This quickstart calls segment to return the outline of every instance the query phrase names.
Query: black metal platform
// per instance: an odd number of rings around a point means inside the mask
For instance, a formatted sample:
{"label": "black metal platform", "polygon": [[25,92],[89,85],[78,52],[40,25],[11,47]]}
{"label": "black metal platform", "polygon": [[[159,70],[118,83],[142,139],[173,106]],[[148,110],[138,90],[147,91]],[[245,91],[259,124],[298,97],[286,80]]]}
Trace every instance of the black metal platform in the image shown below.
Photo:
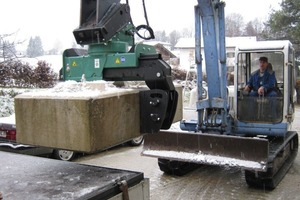
{"label": "black metal platform", "polygon": [[144,178],[143,173],[114,169],[92,166],[69,162],[37,157],[4,152],[0,152],[0,161],[1,165],[0,176],[0,190],[5,200],[14,199],[97,199],[107,199],[113,197],[121,192],[117,183],[121,180],[125,180],[129,187],[133,186],[141,182]]}

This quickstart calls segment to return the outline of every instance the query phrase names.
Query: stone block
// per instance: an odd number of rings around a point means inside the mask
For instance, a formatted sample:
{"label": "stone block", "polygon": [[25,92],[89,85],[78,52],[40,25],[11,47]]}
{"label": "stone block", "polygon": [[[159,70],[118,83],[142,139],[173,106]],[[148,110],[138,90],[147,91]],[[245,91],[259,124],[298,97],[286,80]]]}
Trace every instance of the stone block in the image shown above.
{"label": "stone block", "polygon": [[[140,122],[139,93],[140,89],[113,89],[108,92],[103,91],[93,90],[66,92],[48,92],[26,93],[19,95],[15,97],[16,124],[17,132],[17,141],[20,143],[46,147],[92,153],[101,150],[123,143],[141,135],[140,132]],[[177,114],[176,112],[175,122],[182,119],[182,98],[180,88],[178,88],[180,95]]]}

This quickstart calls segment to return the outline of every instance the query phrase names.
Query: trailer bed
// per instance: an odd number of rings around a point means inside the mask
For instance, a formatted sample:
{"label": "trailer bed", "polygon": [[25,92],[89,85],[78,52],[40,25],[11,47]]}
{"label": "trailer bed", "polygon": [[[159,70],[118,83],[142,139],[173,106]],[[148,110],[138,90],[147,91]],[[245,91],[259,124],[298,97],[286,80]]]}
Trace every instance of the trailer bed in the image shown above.
{"label": "trailer bed", "polygon": [[149,196],[149,186],[148,180],[144,179],[143,173],[116,169],[106,168],[75,163],[44,158],[17,154],[5,152],[0,152],[0,161],[1,165],[0,176],[0,191],[4,199],[89,199],[119,199],[115,196],[120,196],[122,199],[122,193],[118,184],[120,181],[125,180],[128,186],[129,190],[142,184],[137,193],[143,196],[142,198]]}

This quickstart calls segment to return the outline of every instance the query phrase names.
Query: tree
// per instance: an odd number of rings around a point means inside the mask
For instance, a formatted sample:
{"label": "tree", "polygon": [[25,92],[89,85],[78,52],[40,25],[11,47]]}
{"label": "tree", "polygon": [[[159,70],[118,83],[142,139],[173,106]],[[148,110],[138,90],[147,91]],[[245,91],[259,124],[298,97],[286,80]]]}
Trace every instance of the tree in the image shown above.
{"label": "tree", "polygon": [[11,33],[13,34],[8,34],[0,35],[0,58],[2,58],[4,63],[7,60],[11,60],[17,57],[16,53],[17,54],[15,46],[21,42],[17,42],[17,43],[14,41],[11,42],[9,39],[9,37],[13,36],[15,33]]}
{"label": "tree", "polygon": [[277,10],[278,11],[273,10],[270,15],[265,25],[266,26],[263,33],[264,38],[269,39],[285,40],[289,40],[293,43],[296,53],[297,58],[300,59],[300,5],[300,1],[298,0],[283,0],[281,4],[280,3],[281,9]]}
{"label": "tree", "polygon": [[57,76],[57,75],[46,61],[38,61],[38,65],[34,70],[34,74],[33,79],[35,83],[35,86],[39,88],[47,88],[52,87],[56,84]]}
{"label": "tree", "polygon": [[256,31],[253,25],[252,21],[251,21],[247,23],[245,27],[244,34],[242,35],[247,36],[253,36],[257,35]]}
{"label": "tree", "polygon": [[256,36],[260,41],[261,37],[261,33],[262,35],[264,25],[263,24],[260,20],[256,18],[255,20],[251,21],[248,22],[245,27],[243,35],[246,36]]}
{"label": "tree", "polygon": [[7,40],[2,40],[0,41],[1,51],[1,57],[5,60],[10,59],[16,56],[16,51],[15,46],[13,42],[12,43]]}
{"label": "tree", "polygon": [[165,31],[155,31],[154,36],[155,34],[155,40],[158,41],[164,42],[168,42],[168,38]]}
{"label": "tree", "polygon": [[61,53],[62,52],[62,48],[63,48],[62,44],[60,40],[56,39],[56,41],[55,41],[52,49],[50,51],[49,49],[49,54],[52,55],[57,55]]}
{"label": "tree", "polygon": [[189,28],[184,28],[183,30],[182,28],[181,35],[183,38],[189,38],[193,37],[193,29]]}
{"label": "tree", "polygon": [[241,14],[233,13],[226,16],[225,21],[225,35],[229,37],[231,37],[242,36],[243,32],[244,24],[244,20]]}
{"label": "tree", "polygon": [[39,36],[34,37],[36,38],[30,38],[29,43],[27,49],[27,56],[31,58],[36,57],[43,55],[44,55],[44,52],[41,39]]}
{"label": "tree", "polygon": [[56,84],[57,80],[57,75],[46,61],[38,61],[36,68],[31,66],[27,63],[24,63],[20,61],[16,60],[9,61],[0,63],[0,87],[26,87],[33,88],[31,87],[43,88],[47,88],[52,87]]}
{"label": "tree", "polygon": [[178,31],[174,30],[173,30],[169,35],[171,47],[171,50],[173,50],[179,39],[180,39],[181,35]]}

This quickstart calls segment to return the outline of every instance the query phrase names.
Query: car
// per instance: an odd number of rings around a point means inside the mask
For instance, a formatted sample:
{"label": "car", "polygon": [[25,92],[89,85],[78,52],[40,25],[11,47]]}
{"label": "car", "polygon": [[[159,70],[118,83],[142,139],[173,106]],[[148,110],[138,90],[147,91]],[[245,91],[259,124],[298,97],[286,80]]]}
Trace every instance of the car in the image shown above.
{"label": "car", "polygon": [[[58,149],[54,149],[52,155],[52,157],[60,160],[69,161],[73,160],[77,155],[77,154],[81,152],[76,152],[68,150]],[[140,136],[133,139],[126,143],[129,145],[132,146],[138,146],[142,144],[144,139],[144,137],[142,136]]]}
{"label": "car", "polygon": [[14,114],[13,116],[2,118],[0,118],[0,150],[5,151],[17,153],[33,155],[44,155],[51,154],[53,150],[48,148],[39,147],[35,147],[30,145],[20,144],[16,142],[16,127],[14,122],[13,124],[14,118]]}
{"label": "car", "polygon": [[[70,161],[74,159],[77,155],[81,153],[82,152],[78,152],[67,150],[59,149],[55,149],[43,147],[38,147],[30,145],[22,144],[20,144],[16,142],[16,138],[17,132],[15,122],[15,115],[10,115],[12,116],[0,118],[0,150],[3,151],[7,151],[17,153],[25,154],[29,155],[46,156],[57,159],[66,161]],[[127,144],[131,146],[138,146],[142,144],[144,139],[144,136],[140,136],[133,139],[126,143]]]}

